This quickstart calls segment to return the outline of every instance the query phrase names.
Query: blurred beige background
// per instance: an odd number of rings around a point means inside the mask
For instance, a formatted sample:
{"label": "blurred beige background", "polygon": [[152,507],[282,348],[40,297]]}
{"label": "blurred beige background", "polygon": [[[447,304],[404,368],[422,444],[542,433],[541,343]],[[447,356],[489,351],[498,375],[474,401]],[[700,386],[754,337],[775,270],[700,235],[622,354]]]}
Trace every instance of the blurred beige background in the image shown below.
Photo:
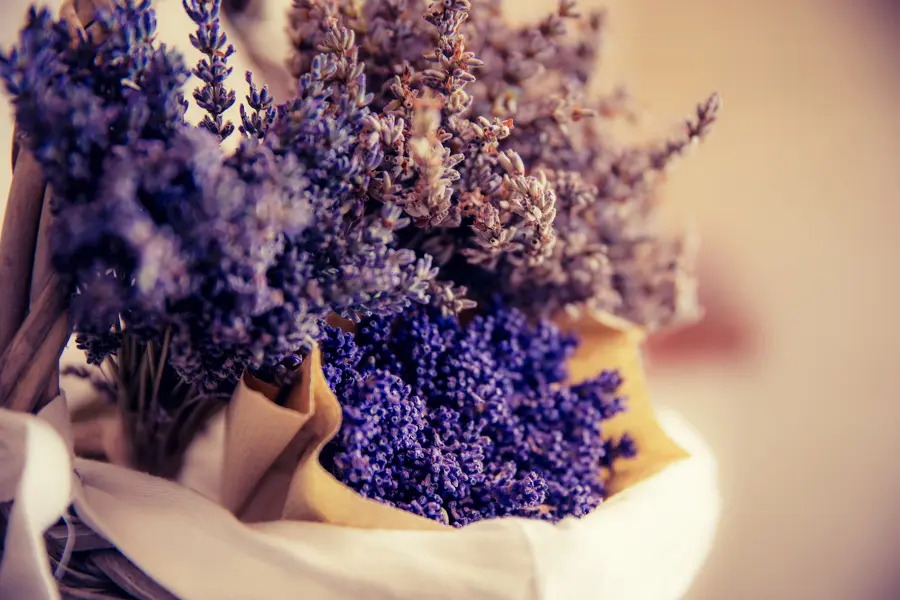
{"label": "blurred beige background", "polygon": [[[692,218],[702,230],[707,255],[719,267],[720,283],[752,318],[757,352],[741,363],[722,361],[654,368],[653,381],[659,401],[682,410],[713,445],[720,461],[726,506],[716,550],[689,598],[694,599],[900,599],[900,513],[897,500],[900,492],[900,402],[896,374],[900,369],[900,329],[897,316],[900,207],[900,7],[885,0],[728,0],[581,0],[610,8],[609,46],[601,76],[606,86],[625,81],[653,118],[645,123],[641,134],[663,134],[708,93],[718,89],[725,99],[721,123],[712,138],[674,171],[666,191],[671,216]],[[23,13],[23,0],[0,0],[0,38],[6,43]],[[508,0],[509,12],[527,20],[553,4],[552,0]],[[6,144],[0,141],[0,171],[9,164]]]}
{"label": "blurred beige background", "polygon": [[712,89],[724,96],[722,119],[712,138],[672,176],[666,194],[674,213],[696,217],[712,258],[725,268],[725,285],[756,318],[757,359],[739,367],[696,365],[676,373],[654,373],[658,399],[682,409],[709,439],[719,455],[726,506],[716,550],[690,598],[867,599],[900,597],[900,513],[898,509],[900,396],[897,391],[900,345],[897,311],[900,207],[898,203],[900,140],[900,7],[895,3],[860,0],[716,1],[608,0],[613,27],[608,72],[624,79],[655,116],[651,129],[660,131]]}

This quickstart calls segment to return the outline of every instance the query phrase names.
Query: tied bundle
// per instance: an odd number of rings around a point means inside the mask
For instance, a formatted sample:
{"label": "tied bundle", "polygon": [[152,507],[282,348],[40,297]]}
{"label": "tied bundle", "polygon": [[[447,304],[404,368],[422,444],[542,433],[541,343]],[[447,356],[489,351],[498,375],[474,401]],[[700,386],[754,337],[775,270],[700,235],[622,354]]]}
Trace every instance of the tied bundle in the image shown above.
{"label": "tied bundle", "polygon": [[[248,73],[238,127],[225,118],[238,96],[227,85],[233,49],[219,23],[219,0],[183,0],[196,29],[189,40],[203,58],[190,70],[179,53],[157,41],[150,0],[118,0],[108,3],[66,3],[60,18],[32,8],[15,47],[0,56],[0,72],[15,106],[17,130],[14,175],[0,247],[0,276],[12,293],[0,313],[0,407],[35,413],[59,395],[59,355],[73,331],[89,365],[68,370],[94,383],[107,427],[84,417],[75,452],[192,485],[186,474],[211,430],[223,432],[224,467],[207,494],[246,521],[296,519],[372,528],[460,527],[485,518],[520,516],[553,520],[587,515],[609,495],[642,480],[684,455],[657,427],[641,380],[638,346],[643,332],[695,317],[690,243],[662,234],[651,221],[661,174],[672,161],[708,132],[719,108],[716,95],[700,105],[678,135],[662,144],[622,149],[609,140],[607,121],[633,115],[624,93],[592,98],[586,92],[599,51],[600,13],[582,17],[569,0],[535,26],[516,28],[504,23],[495,0],[368,0],[295,0],[290,15],[292,97],[279,102]],[[188,123],[185,82],[200,79],[191,101],[205,113],[199,125]],[[236,137],[236,149],[228,153],[220,143]]]}

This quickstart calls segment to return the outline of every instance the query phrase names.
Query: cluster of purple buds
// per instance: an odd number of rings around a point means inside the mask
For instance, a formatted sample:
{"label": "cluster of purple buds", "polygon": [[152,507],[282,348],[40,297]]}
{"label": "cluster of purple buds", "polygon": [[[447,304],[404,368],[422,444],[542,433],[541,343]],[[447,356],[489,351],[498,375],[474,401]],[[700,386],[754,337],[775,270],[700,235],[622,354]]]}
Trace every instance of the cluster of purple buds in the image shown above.
{"label": "cluster of purple buds", "polygon": [[290,29],[294,52],[290,64],[298,78],[305,72],[333,23],[355,34],[356,56],[366,65],[373,112],[368,129],[384,145],[384,159],[373,174],[367,203],[395,202],[412,220],[414,226],[400,234],[401,245],[434,257],[441,280],[466,287],[474,300],[486,300],[497,294],[531,314],[547,316],[583,308],[612,312],[651,329],[693,316],[693,258],[684,240],[665,235],[651,219],[660,173],[695,141],[705,136],[716,117],[718,97],[705,101],[676,137],[660,145],[621,148],[606,131],[610,119],[633,116],[626,95],[620,91],[596,98],[586,93],[596,70],[603,13],[580,16],[573,0],[561,0],[557,11],[532,26],[512,26],[503,19],[500,0],[443,0],[430,2],[425,10],[419,0],[294,0]]}
{"label": "cluster of purple buds", "polygon": [[203,56],[191,73],[202,81],[193,99],[207,113],[198,127],[185,122],[184,83],[190,75],[179,54],[155,41],[156,20],[148,0],[123,0],[99,15],[87,32],[53,18],[47,10],[31,9],[17,46],[0,56],[0,74],[14,102],[17,124],[53,189],[53,262],[74,290],[71,306],[81,345],[95,363],[116,352],[115,338],[130,334],[145,342],[169,339],[169,360],[185,380],[213,389],[233,384],[246,368],[270,372],[321,338],[323,321],[333,312],[355,319],[375,314],[396,314],[413,302],[428,302],[431,290],[453,290],[433,283],[436,272],[430,257],[396,245],[395,232],[408,223],[400,210],[386,201],[374,212],[365,207],[366,192],[384,153],[364,135],[370,119],[364,74],[353,50],[352,34],[334,27],[299,83],[297,96],[278,107],[266,88],[259,89],[248,72],[246,104],[241,106],[241,139],[235,152],[227,156],[218,143],[235,131],[222,115],[235,101],[235,92],[224,86],[233,49],[219,23],[219,0],[184,0],[184,8],[197,27],[190,40]]}
{"label": "cluster of purple buds", "polygon": [[602,422],[624,409],[624,399],[616,393],[623,381],[611,370],[578,385],[565,384],[566,363],[577,343],[547,320],[532,325],[521,311],[492,302],[464,328],[456,318],[426,307],[409,310],[399,319],[374,318],[361,322],[355,335],[331,328],[321,344],[326,377],[343,407],[343,428],[323,452],[322,464],[342,482],[366,496],[454,526],[494,517],[519,516],[557,521],[568,516],[583,517],[606,497],[605,479],[616,459],[633,456],[636,449],[630,437],[615,439],[603,435]]}
{"label": "cluster of purple buds", "polygon": [[[236,101],[236,93],[225,86],[226,79],[232,73],[232,68],[227,65],[227,61],[236,51],[228,42],[226,34],[221,30],[218,15],[220,6],[217,2],[184,0],[184,8],[187,14],[198,26],[196,32],[190,35],[191,44],[200,51],[204,57],[198,63],[192,73],[204,83],[193,94],[195,101],[206,113],[200,125],[224,140],[234,131],[233,123],[225,122],[222,116]],[[253,95],[253,83],[248,79]]]}

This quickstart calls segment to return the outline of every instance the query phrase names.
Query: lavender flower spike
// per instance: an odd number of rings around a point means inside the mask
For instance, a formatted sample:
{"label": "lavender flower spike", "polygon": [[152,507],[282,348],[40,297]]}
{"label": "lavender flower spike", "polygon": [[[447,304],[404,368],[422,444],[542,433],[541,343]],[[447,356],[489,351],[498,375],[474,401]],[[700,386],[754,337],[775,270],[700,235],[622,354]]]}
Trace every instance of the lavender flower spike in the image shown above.
{"label": "lavender flower spike", "polygon": [[661,177],[666,166],[709,131],[719,104],[715,96],[703,104],[678,136],[664,143],[630,147],[617,143],[609,133],[613,119],[633,119],[634,109],[621,89],[600,97],[589,93],[600,54],[605,14],[598,12],[579,13],[573,0],[561,0],[556,10],[532,26],[514,26],[503,19],[499,0],[366,0],[304,0],[295,2],[291,20],[292,68],[301,83],[322,48],[334,47],[334,26],[353,32],[355,65],[364,65],[370,111],[363,134],[368,143],[380,148],[381,161],[370,173],[362,212],[375,212],[382,201],[401,206],[414,226],[398,233],[398,245],[435,258],[441,280],[468,290],[474,300],[486,301],[497,294],[536,317],[586,309],[612,312],[652,330],[694,315],[685,299],[693,283],[692,258],[687,245],[661,231],[652,220]]}
{"label": "lavender flower spike", "polygon": [[234,131],[234,124],[223,121],[222,114],[235,103],[235,91],[226,88],[225,83],[233,68],[227,65],[228,58],[234,54],[235,49],[228,41],[225,32],[221,30],[219,20],[220,0],[182,0],[184,9],[189,17],[197,24],[197,31],[190,35],[190,42],[206,57],[199,60],[193,72],[205,84],[194,91],[194,98],[198,105],[207,112],[200,125],[224,140]]}

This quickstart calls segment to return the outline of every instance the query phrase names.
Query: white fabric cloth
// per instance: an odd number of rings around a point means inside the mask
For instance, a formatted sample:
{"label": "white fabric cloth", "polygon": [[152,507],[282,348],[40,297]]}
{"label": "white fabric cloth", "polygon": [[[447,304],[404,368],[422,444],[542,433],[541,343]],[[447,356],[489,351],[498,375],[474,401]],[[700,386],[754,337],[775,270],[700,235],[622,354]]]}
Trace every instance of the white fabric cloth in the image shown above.
{"label": "white fabric cloth", "polygon": [[568,519],[557,525],[521,519],[498,519],[447,532],[401,531],[365,531],[320,524],[282,521],[251,525],[243,524],[212,500],[182,485],[100,462],[71,458],[66,428],[69,419],[62,396],[36,417],[0,410],[0,499],[16,498],[0,574],[0,599],[58,599],[45,554],[42,532],[59,518],[72,498],[80,517],[161,585],[183,600],[203,600],[307,598],[324,600],[358,598],[381,599],[562,600],[593,598],[639,600],[676,599],[684,594],[708,554],[720,509],[715,462],[703,442],[678,413],[660,410],[660,421],[671,436],[692,455],[619,495],[582,520]]}

